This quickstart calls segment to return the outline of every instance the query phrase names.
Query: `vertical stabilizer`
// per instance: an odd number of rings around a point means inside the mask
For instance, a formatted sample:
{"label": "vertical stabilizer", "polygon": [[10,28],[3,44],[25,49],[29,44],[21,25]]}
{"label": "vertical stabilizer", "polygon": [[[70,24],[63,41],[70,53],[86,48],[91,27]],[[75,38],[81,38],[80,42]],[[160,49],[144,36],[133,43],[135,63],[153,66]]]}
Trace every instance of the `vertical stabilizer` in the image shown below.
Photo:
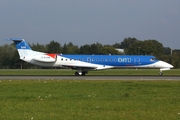
{"label": "vertical stabilizer", "polygon": [[23,60],[26,56],[32,56],[33,55],[33,51],[30,46],[29,46],[25,40],[26,39],[18,38],[11,38],[6,40],[13,41],[14,42],[18,51],[20,58],[21,59]]}

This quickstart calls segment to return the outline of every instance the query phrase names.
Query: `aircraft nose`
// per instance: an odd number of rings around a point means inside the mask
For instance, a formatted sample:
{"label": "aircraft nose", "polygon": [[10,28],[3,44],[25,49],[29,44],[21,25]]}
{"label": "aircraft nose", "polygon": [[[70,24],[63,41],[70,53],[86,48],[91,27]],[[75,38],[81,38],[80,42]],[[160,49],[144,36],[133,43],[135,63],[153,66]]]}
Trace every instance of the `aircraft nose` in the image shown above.
{"label": "aircraft nose", "polygon": [[162,61],[158,61],[158,63],[159,67],[164,68],[173,68],[175,67],[170,64],[166,62]]}
{"label": "aircraft nose", "polygon": [[169,63],[170,67],[170,68],[174,68],[174,66],[170,64]]}

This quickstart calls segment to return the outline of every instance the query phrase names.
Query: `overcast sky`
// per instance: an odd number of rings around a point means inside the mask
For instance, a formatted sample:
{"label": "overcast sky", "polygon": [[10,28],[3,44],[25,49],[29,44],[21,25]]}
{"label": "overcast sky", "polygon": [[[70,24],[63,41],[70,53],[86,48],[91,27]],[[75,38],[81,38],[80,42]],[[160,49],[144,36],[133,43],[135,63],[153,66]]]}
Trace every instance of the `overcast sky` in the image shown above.
{"label": "overcast sky", "polygon": [[118,43],[122,42],[124,38],[133,37],[137,38],[139,40],[143,40],[154,39],[162,43],[164,47],[169,47],[173,49],[180,49],[180,0],[0,0],[0,45],[8,44],[12,43],[4,40],[6,38],[18,37],[26,39],[30,43],[48,44],[52,40],[56,41],[62,44],[71,42],[76,45],[81,45],[90,44],[98,42],[104,44],[102,45],[109,44],[111,45],[117,42]]}

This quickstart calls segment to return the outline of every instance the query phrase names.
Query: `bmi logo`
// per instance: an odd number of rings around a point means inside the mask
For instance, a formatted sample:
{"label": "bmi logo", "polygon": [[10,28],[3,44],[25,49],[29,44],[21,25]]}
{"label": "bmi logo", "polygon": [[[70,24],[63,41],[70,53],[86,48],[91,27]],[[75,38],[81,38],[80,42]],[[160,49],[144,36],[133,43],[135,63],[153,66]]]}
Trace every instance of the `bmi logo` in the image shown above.
{"label": "bmi logo", "polygon": [[26,46],[21,46],[21,49],[26,49]]}

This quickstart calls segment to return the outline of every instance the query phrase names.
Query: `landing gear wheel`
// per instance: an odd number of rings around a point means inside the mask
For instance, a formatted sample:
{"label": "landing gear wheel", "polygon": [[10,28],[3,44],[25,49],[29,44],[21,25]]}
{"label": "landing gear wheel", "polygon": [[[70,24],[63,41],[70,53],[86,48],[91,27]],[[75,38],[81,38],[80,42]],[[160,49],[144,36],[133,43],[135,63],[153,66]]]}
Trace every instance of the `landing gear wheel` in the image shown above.
{"label": "landing gear wheel", "polygon": [[159,76],[162,76],[164,74],[161,72],[159,72]]}
{"label": "landing gear wheel", "polygon": [[79,73],[77,72],[75,72],[75,76],[79,76]]}
{"label": "landing gear wheel", "polygon": [[87,71],[83,71],[82,74],[82,76],[85,76],[88,72]]}
{"label": "landing gear wheel", "polygon": [[84,72],[82,72],[82,76],[85,76],[86,73]]}
{"label": "landing gear wheel", "polygon": [[89,72],[85,71],[81,72],[83,73],[76,71],[75,74],[75,76],[84,76]]}

